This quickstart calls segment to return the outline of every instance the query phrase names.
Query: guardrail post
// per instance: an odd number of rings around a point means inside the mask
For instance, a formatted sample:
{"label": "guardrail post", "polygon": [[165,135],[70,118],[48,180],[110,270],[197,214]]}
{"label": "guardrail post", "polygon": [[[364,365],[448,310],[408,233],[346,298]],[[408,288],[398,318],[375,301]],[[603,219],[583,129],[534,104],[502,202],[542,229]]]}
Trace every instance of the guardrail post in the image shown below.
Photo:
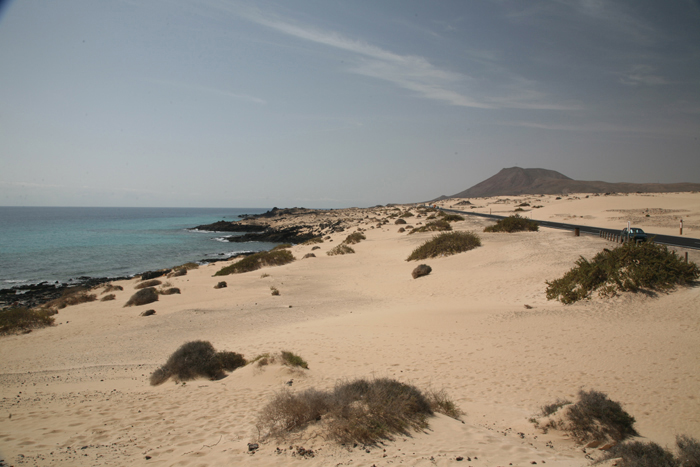
{"label": "guardrail post", "polygon": [[688,252],[685,252],[685,262],[688,263]]}
{"label": "guardrail post", "polygon": [[579,228],[575,228],[574,231],[574,236],[578,237],[579,235],[580,237],[580,230]]}

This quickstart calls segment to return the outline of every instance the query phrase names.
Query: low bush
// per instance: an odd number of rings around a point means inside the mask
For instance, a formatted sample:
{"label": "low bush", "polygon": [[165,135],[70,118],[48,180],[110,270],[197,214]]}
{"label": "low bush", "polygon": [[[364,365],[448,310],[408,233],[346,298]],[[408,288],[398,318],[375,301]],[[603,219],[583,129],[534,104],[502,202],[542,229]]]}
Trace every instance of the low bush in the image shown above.
{"label": "low bush", "polygon": [[154,309],[150,309],[145,311],[141,313],[140,312],[140,316],[147,317],[147,316],[151,316],[156,314],[156,312]]}
{"label": "low bush", "polygon": [[354,232],[346,237],[346,239],[342,242],[349,245],[352,244],[356,244],[361,242],[361,241],[366,239],[366,236],[360,232]]}
{"label": "low bush", "polygon": [[215,276],[221,276],[236,273],[242,273],[256,270],[266,266],[279,266],[293,262],[295,259],[291,252],[286,249],[280,249],[278,250],[264,251],[248,256],[233,264],[225,267],[215,273]]}
{"label": "low bush", "polygon": [[227,283],[224,281],[220,281],[213,287],[216,289],[226,288],[227,287]]}
{"label": "low bush", "polygon": [[174,352],[163,366],[153,372],[150,378],[151,385],[159,385],[172,377],[176,382],[192,380],[198,377],[206,377],[210,379],[216,379],[222,377],[225,371],[232,371],[246,364],[243,356],[232,352],[216,352],[212,344],[206,341],[192,341],[184,344]]}
{"label": "low bush", "polygon": [[177,268],[167,275],[168,278],[177,277],[183,276],[187,274],[188,270],[185,268]]}
{"label": "low bush", "polygon": [[349,246],[345,244],[341,243],[327,252],[326,254],[330,256],[338,255],[353,254],[355,253],[354,249]]}
{"label": "low bush", "polygon": [[610,459],[620,458],[623,460],[617,463],[618,466],[627,467],[700,467],[700,442],[693,438],[683,435],[678,435],[676,438],[677,455],[655,443],[651,442],[646,443],[638,441],[629,442],[617,445],[611,448],[597,463],[601,463]]}
{"label": "low bush", "polygon": [[320,249],[320,248],[319,246],[315,246],[310,250],[314,251]]}
{"label": "low bush", "polygon": [[273,251],[280,250],[291,248],[292,246],[293,245],[289,243],[285,243],[276,246],[269,251]]}
{"label": "low bush", "polygon": [[102,297],[100,301],[109,301],[117,299],[115,294],[109,294]]}
{"label": "low bush", "polygon": [[108,284],[104,287],[102,294],[107,293],[114,291],[123,291],[123,287],[118,285]]}
{"label": "low bush", "polygon": [[465,219],[464,217],[456,214],[448,214],[450,215],[446,215],[441,219],[448,222],[464,221]]}
{"label": "low bush", "polygon": [[53,313],[68,306],[91,302],[97,300],[97,295],[88,293],[87,289],[83,287],[76,287],[74,288],[70,288],[64,291],[61,297],[50,301],[41,305],[41,309],[49,310]]}
{"label": "low bush", "polygon": [[319,236],[320,237],[314,237],[304,242],[303,245],[311,245],[319,243],[323,243],[323,238]]}
{"label": "low bush", "polygon": [[694,262],[687,263],[665,246],[647,242],[637,245],[632,242],[628,242],[612,250],[605,249],[589,261],[582,257],[576,261],[576,265],[562,277],[547,283],[546,295],[548,300],[557,299],[566,305],[591,296],[596,289],[601,296],[615,296],[618,292],[648,290],[669,290],[679,285],[687,285],[698,279],[700,270]]}
{"label": "low bush", "polygon": [[443,219],[438,220],[434,221],[428,223],[423,226],[416,228],[412,229],[409,233],[410,234],[422,232],[437,231],[451,231],[452,229],[451,224]]}
{"label": "low bush", "polygon": [[459,419],[464,413],[449,396],[445,390],[431,390],[426,391],[425,395],[433,412],[441,413],[455,419]]}
{"label": "low bush", "polygon": [[271,295],[275,296],[279,296],[280,294],[279,290],[276,287],[272,286],[270,287],[271,293]]}
{"label": "low bush", "polygon": [[152,280],[147,280],[139,283],[135,285],[134,289],[143,289],[149,287],[154,287],[162,284],[162,281],[161,281],[157,279],[150,279]]}
{"label": "low bush", "polygon": [[305,428],[313,423],[320,423],[325,436],[342,444],[353,443],[375,444],[385,439],[392,440],[394,435],[400,434],[409,435],[411,430],[425,429],[428,425],[428,417],[433,415],[430,401],[422,392],[413,386],[388,378],[370,380],[360,379],[339,384],[331,391],[319,391],[311,388],[296,394],[285,391],[277,394],[269,404],[263,409],[256,422],[256,426],[262,438],[272,437],[281,437],[290,432]]}
{"label": "low bush", "polygon": [[[617,443],[638,434],[634,427],[635,419],[621,408],[620,403],[610,400],[606,394],[595,390],[585,391],[581,390],[578,394],[578,400],[575,404],[565,405],[560,420],[551,422],[549,426],[557,428],[568,432],[573,439],[582,444],[590,441],[605,442],[613,441]],[[552,404],[552,408],[559,404]]]}
{"label": "low bush", "polygon": [[512,216],[498,220],[495,225],[488,226],[484,230],[484,232],[505,232],[510,233],[524,231],[538,231],[539,227],[538,223],[520,216],[516,214]]}
{"label": "low bush", "polygon": [[22,307],[14,307],[0,310],[0,335],[15,334],[28,332],[34,329],[50,326],[54,323],[53,312],[47,309],[30,309]]}
{"label": "low bush", "polygon": [[197,269],[199,268],[199,264],[194,262],[188,262],[178,267],[177,269],[183,269],[190,270]]}
{"label": "low bush", "polygon": [[406,220],[402,219],[398,219],[393,223],[396,225],[407,224]]}
{"label": "low bush", "polygon": [[308,370],[308,365],[306,361],[303,360],[303,358],[289,351],[281,351],[281,357],[283,364],[288,366],[295,367],[300,367]]}
{"label": "low bush", "polygon": [[158,301],[158,294],[155,288],[149,287],[150,288],[145,288],[138,291],[127,301],[124,307],[134,306],[138,306]]}
{"label": "low bush", "polygon": [[572,402],[567,400],[557,399],[556,403],[545,405],[541,407],[541,415],[546,417],[551,415],[558,411],[561,407],[572,404]]}
{"label": "low bush", "polygon": [[414,215],[414,214],[408,211],[407,211],[403,213],[398,217],[403,218],[413,217]]}
{"label": "low bush", "polygon": [[400,233],[402,233],[406,231],[406,229],[402,227],[400,228],[399,228],[397,232]]}
{"label": "low bush", "polygon": [[303,259],[311,258],[315,258],[317,256],[313,253],[308,253],[303,256]]}
{"label": "low bush", "polygon": [[418,266],[412,271],[412,277],[415,279],[419,277],[425,276],[429,274],[432,270],[433,269],[429,266],[424,264],[422,264]]}
{"label": "low bush", "polygon": [[170,288],[164,288],[158,291],[159,294],[164,295],[181,294],[180,288],[172,287]]}
{"label": "low bush", "polygon": [[481,240],[477,234],[470,232],[447,232],[435,236],[430,240],[427,241],[413,251],[406,261],[419,260],[438,257],[439,256],[447,256],[474,249],[475,248],[481,246]]}

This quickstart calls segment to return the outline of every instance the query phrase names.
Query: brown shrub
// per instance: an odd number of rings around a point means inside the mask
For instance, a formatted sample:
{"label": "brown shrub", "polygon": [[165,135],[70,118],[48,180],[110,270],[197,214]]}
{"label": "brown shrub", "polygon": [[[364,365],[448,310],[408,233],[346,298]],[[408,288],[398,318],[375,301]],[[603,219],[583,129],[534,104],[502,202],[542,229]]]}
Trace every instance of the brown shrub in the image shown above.
{"label": "brown shrub", "polygon": [[127,302],[123,307],[134,306],[138,306],[148,304],[153,302],[158,301],[158,294],[155,288],[149,287],[140,290],[133,295]]}
{"label": "brown shrub", "polygon": [[152,280],[147,280],[139,283],[135,285],[134,289],[143,289],[149,287],[154,287],[162,284],[161,280],[155,279],[150,279]]}
{"label": "brown shrub", "polygon": [[116,298],[115,294],[109,294],[102,297],[100,301],[108,301],[115,300]]}
{"label": "brown shrub", "polygon": [[188,270],[186,268],[182,267],[183,268],[178,268],[173,270],[173,271],[166,276],[169,278],[174,277],[178,277],[186,275]]}
{"label": "brown shrub", "polygon": [[302,257],[304,258],[302,259],[310,258],[314,258],[317,256],[313,253],[308,253]]}
{"label": "brown shrub", "polygon": [[231,352],[216,352],[212,344],[206,341],[192,341],[184,344],[172,354],[164,365],[158,369],[151,375],[150,382],[153,386],[161,384],[171,377],[178,381],[185,381],[204,376],[210,379],[216,379],[224,376],[224,370],[231,371],[246,364],[242,355]]}
{"label": "brown shrub", "polygon": [[433,269],[429,266],[425,264],[422,264],[418,266],[412,271],[412,277],[415,279],[419,277],[425,276],[429,274],[432,270]]}
{"label": "brown shrub", "polygon": [[224,281],[220,281],[213,287],[216,289],[226,288],[227,287],[227,283]]}
{"label": "brown shrub", "polygon": [[171,288],[165,288],[158,291],[159,294],[164,295],[181,294],[181,292],[179,288],[173,287]]}

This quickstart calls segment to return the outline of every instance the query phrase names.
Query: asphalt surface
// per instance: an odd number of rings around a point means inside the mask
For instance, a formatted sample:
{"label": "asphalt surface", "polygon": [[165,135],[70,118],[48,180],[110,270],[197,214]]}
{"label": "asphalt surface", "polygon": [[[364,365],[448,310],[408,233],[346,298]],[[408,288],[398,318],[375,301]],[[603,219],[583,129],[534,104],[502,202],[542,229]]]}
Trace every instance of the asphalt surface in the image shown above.
{"label": "asphalt surface", "polygon": [[[565,223],[552,222],[533,219],[541,226],[546,227],[573,231],[578,228],[580,232],[599,236],[601,232],[620,235],[622,229],[619,230]],[[700,239],[677,236],[663,235],[645,231],[649,238],[653,237],[655,242],[660,244],[691,249],[700,249]],[[508,217],[495,215],[441,208],[443,211],[461,214],[488,218],[496,220]]]}

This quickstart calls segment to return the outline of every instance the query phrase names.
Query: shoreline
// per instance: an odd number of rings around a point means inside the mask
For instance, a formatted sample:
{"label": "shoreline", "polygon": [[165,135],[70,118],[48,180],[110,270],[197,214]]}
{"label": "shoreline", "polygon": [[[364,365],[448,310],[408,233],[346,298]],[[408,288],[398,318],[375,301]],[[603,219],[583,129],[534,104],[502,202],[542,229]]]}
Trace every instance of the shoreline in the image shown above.
{"label": "shoreline", "polygon": [[[482,232],[492,221],[472,216],[452,224],[455,231],[475,231],[483,244],[472,251],[426,260],[433,272],[414,280],[410,273],[420,263],[405,259],[434,232],[407,234],[396,221],[400,218],[417,227],[429,219],[415,207],[334,210],[324,218],[308,212],[276,219],[280,226],[315,221],[335,230],[321,243],[291,246],[295,262],[240,274],[213,277],[224,264],[205,265],[167,281],[182,291],[147,305],[124,308],[139,281],[135,278],[116,282],[115,300],[74,305],[60,310],[54,326],[0,338],[4,364],[0,376],[0,411],[11,415],[0,427],[0,443],[8,465],[54,465],[63,461],[76,465],[111,465],[146,462],[162,465],[327,465],[454,465],[458,456],[485,467],[543,464],[559,467],[585,467],[603,451],[583,448],[555,429],[544,433],[530,422],[542,406],[561,398],[574,399],[581,388],[603,391],[635,417],[642,440],[671,445],[677,433],[700,438],[700,405],[695,398],[700,379],[700,317],[696,316],[700,290],[697,285],[654,295],[626,294],[565,305],[545,299],[545,282],[562,276],[581,255],[588,258],[613,244],[595,236],[574,237],[572,233],[553,229],[511,234]],[[389,377],[422,389],[444,389],[466,414],[460,422],[442,415],[429,418],[430,429],[387,440],[380,446],[337,446],[313,430],[295,433],[283,441],[257,439],[255,419],[271,398],[283,391],[328,390],[342,380]],[[148,378],[184,341],[207,340],[218,350],[241,352],[250,360],[266,352],[292,351],[308,361],[309,370],[294,370],[278,365],[241,367],[219,380],[202,379],[150,387]],[[367,238],[354,246],[355,253],[339,256],[325,254],[358,230]],[[294,458],[288,446],[302,446],[315,452],[315,458]],[[690,251],[690,260],[700,263],[700,251]],[[140,316],[149,307],[157,312],[150,317]],[[260,444],[252,455],[247,443]],[[214,289],[222,279],[228,287]],[[568,204],[575,213],[577,199]],[[406,209],[414,215],[398,217]],[[600,212],[617,206],[605,204]]]}

